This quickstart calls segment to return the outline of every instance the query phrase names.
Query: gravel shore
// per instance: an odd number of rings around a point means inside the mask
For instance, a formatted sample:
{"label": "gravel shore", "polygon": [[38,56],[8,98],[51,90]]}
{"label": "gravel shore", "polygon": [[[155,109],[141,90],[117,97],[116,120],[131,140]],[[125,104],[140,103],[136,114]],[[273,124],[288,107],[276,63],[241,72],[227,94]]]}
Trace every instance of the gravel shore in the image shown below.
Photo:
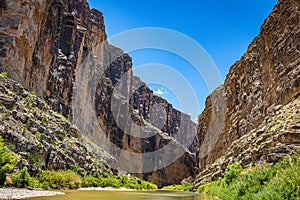
{"label": "gravel shore", "polygon": [[66,193],[61,192],[47,191],[42,191],[23,189],[5,188],[0,188],[0,199],[21,199],[33,197],[48,196],[62,195]]}

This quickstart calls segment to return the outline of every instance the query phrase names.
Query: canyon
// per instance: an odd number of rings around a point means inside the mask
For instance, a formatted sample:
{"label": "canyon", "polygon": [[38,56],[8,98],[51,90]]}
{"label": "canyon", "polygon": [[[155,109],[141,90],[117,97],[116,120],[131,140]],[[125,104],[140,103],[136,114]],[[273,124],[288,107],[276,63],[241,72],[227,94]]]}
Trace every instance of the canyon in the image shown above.
{"label": "canyon", "polygon": [[[1,0],[0,45],[0,70],[6,72],[16,81],[22,84],[27,90],[36,92],[38,96],[46,100],[52,109],[62,114],[75,124],[83,135],[87,136],[96,144],[115,156],[119,163],[112,167],[120,171],[126,171],[153,182],[161,186],[175,183],[179,184],[182,179],[196,176],[197,172],[196,150],[198,141],[196,135],[197,124],[190,120],[190,116],[174,109],[172,105],[165,100],[157,96],[138,78],[132,75],[132,62],[130,56],[107,42],[102,12],[90,8],[86,1],[69,0],[25,1],[13,1]],[[127,79],[122,83],[121,93],[118,91],[117,84],[124,75]],[[112,91],[117,91],[119,100],[122,100],[121,104],[113,105],[116,100]],[[118,121],[123,121],[126,127],[119,127]],[[141,138],[140,135],[146,133],[152,137]],[[171,161],[165,160],[165,157],[176,157]],[[164,109],[165,113],[159,114],[158,109]],[[158,151],[167,146],[169,147],[162,152]],[[170,153],[170,149],[180,149]],[[126,112],[119,109],[126,107]],[[155,120],[160,117],[161,121]]]}
{"label": "canyon", "polygon": [[[237,162],[241,163],[243,167],[248,167],[255,164],[270,163],[275,163],[281,158],[291,153],[295,153],[299,145],[298,137],[299,131],[299,119],[293,119],[295,130],[288,126],[289,120],[279,124],[285,128],[283,131],[289,139],[289,143],[295,145],[288,145],[286,139],[278,139],[272,138],[278,135],[276,129],[270,132],[267,128],[269,123],[277,121],[275,115],[284,112],[281,108],[283,105],[291,104],[298,107],[299,103],[296,99],[300,92],[300,2],[293,0],[279,0],[273,11],[265,21],[261,28],[260,33],[249,46],[247,52],[231,67],[229,72],[223,85],[215,91],[206,99],[206,107],[203,113],[199,116],[198,125],[199,150],[198,154],[200,174],[194,183],[195,187],[217,178],[224,174],[226,166]],[[217,138],[215,138],[216,130],[215,126],[221,126],[222,129],[219,128]],[[217,117],[213,117],[214,110],[219,110]],[[257,139],[261,137],[265,138],[261,142],[257,143]],[[299,108],[296,107],[294,114],[299,113]],[[288,118],[291,114],[286,113],[284,117]],[[258,135],[253,139],[252,134]]]}
{"label": "canyon", "polygon": [[[300,2],[296,0],[280,0],[262,26],[259,34],[249,46],[247,52],[231,67],[224,84],[217,88],[207,99],[204,111],[199,115],[198,124],[194,123],[187,114],[177,110],[163,98],[156,96],[144,82],[133,74],[131,57],[120,49],[111,45],[107,41],[103,16],[101,12],[95,9],[90,9],[86,0],[0,0],[0,71],[5,72],[14,80],[2,79],[0,83],[2,114],[9,113],[5,119],[1,121],[0,132],[5,141],[14,145],[13,150],[24,158],[20,165],[28,167],[35,174],[39,169],[28,162],[30,156],[34,151],[43,152],[37,156],[46,161],[43,167],[50,169],[66,169],[73,165],[77,165],[90,172],[129,173],[154,183],[161,187],[165,185],[179,184],[185,179],[195,179],[193,185],[194,189],[223,175],[227,165],[239,162],[244,167],[266,163],[276,163],[279,159],[295,152],[300,146],[299,138],[300,50]],[[24,102],[28,96],[33,98],[33,106],[40,108],[34,113],[26,107]],[[47,112],[47,117],[53,119],[53,124],[42,124],[41,111]],[[34,117],[35,121],[24,120],[22,112]],[[35,92],[38,97],[34,96],[28,91]],[[58,147],[62,147],[66,151],[61,152]],[[46,142],[41,141],[45,136]],[[55,141],[54,147],[51,141]]]}

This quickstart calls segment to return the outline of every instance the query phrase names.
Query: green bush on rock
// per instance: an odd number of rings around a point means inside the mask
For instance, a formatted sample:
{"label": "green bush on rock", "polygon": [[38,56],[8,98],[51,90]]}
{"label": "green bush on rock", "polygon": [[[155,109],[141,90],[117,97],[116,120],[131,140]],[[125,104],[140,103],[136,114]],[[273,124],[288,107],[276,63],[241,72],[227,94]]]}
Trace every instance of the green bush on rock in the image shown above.
{"label": "green bush on rock", "polygon": [[27,167],[24,167],[24,168],[20,170],[17,174],[13,176],[13,185],[18,188],[25,188],[29,186],[30,175],[29,175]]}
{"label": "green bush on rock", "polygon": [[242,171],[242,166],[239,164],[233,164],[231,165],[230,165],[226,168],[224,178],[225,183],[228,184],[232,182],[234,180],[239,177],[239,176]]}
{"label": "green bush on rock", "polygon": [[[158,189],[156,185],[138,178],[133,177],[121,176],[114,175],[107,173],[101,174],[96,172],[93,176],[85,175],[85,170],[79,167],[74,165],[70,166],[70,170],[64,171],[51,171],[47,170],[40,173],[38,177],[31,177],[28,171],[27,167],[25,167],[16,174],[10,176],[6,176],[12,173],[19,158],[13,154],[15,153],[9,151],[8,147],[4,144],[0,136],[0,186],[4,186],[6,181],[8,181],[7,185],[13,185],[14,187],[21,188],[32,187],[32,188],[55,189],[77,189],[81,187],[103,187],[122,188],[141,190],[153,190]],[[42,155],[38,154],[31,154],[29,157],[29,163],[33,166],[39,168],[43,168],[45,165]]]}
{"label": "green bush on rock", "polygon": [[218,197],[224,200],[243,199],[272,199],[276,200],[283,199],[300,199],[300,155],[299,154],[286,158],[279,162],[274,166],[266,165],[262,167],[253,167],[242,170],[240,166],[236,164],[227,167],[224,177],[219,179],[218,181],[212,182],[198,188],[199,193],[208,193]]}
{"label": "green bush on rock", "polygon": [[84,169],[78,166],[74,165],[70,165],[70,170],[74,172],[82,177],[86,176],[84,175],[86,174]]}
{"label": "green bush on rock", "polygon": [[2,138],[0,136],[0,186],[3,186],[5,182],[6,176],[8,174],[12,173],[12,172],[15,167],[15,165],[18,159],[17,156],[16,156],[11,152],[9,150],[5,145],[3,142]]}

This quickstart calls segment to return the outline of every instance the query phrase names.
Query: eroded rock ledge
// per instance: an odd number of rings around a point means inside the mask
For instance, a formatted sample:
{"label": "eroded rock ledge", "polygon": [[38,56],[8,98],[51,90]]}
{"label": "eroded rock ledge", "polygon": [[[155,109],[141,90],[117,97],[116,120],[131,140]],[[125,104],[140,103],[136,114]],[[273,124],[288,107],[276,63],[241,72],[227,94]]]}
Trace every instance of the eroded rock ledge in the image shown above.
{"label": "eroded rock ledge", "polygon": [[88,139],[83,136],[78,129],[63,116],[52,110],[46,102],[26,90],[18,83],[0,74],[0,134],[11,150],[15,152],[20,157],[16,168],[20,169],[24,167],[28,168],[32,175],[36,175],[43,170],[50,169],[50,170],[69,169],[72,165],[83,168],[87,174],[91,174],[95,172],[107,172],[112,173],[114,170],[109,167],[116,162],[112,156],[101,148],[92,146]]}
{"label": "eroded rock ledge", "polygon": [[259,126],[254,129],[247,134],[236,140],[235,140],[221,158],[217,159],[214,163],[201,172],[197,177],[197,181],[193,183],[195,188],[208,182],[216,179],[224,174],[226,166],[236,163],[240,163],[244,168],[257,165],[263,165],[267,163],[274,164],[280,159],[297,152],[300,147],[300,95],[295,99],[294,99],[285,106],[280,105],[269,108],[270,113]]}
{"label": "eroded rock ledge", "polygon": [[[196,137],[196,124],[190,120],[189,116],[175,109],[165,100],[156,96],[145,84],[133,93],[130,89],[138,81],[133,79],[131,58],[120,49],[107,44],[103,15],[99,10],[90,9],[86,0],[26,0],[22,1],[14,0],[0,0],[0,71],[6,71],[14,79],[30,91],[35,91],[39,97],[45,99],[52,109],[61,113],[76,124],[81,132],[90,136],[89,131],[92,127],[80,126],[77,121],[84,122],[90,118],[90,114],[86,113],[80,117],[73,115],[75,105],[73,100],[75,87],[75,83],[81,80],[78,74],[83,68],[83,64],[96,52],[93,56],[98,61],[88,66],[84,70],[90,72],[87,77],[83,77],[81,85],[91,86],[82,92],[82,104],[87,100],[97,98],[95,105],[90,105],[96,108],[99,126],[106,131],[104,137],[91,137],[96,144],[103,144],[104,139],[107,139],[125,151],[143,153],[150,151],[155,151],[174,139],[182,143],[187,139],[193,139],[192,143],[187,147],[180,144],[179,148],[187,149],[182,156],[171,166],[160,171],[145,174],[141,171],[138,175],[146,179],[151,180],[160,185],[179,183],[183,179],[197,174],[197,166],[194,153],[196,149],[198,140],[189,136]],[[124,73],[129,73],[131,77],[124,86],[127,94],[121,95],[128,100],[128,94],[133,95],[129,99],[133,117],[137,123],[146,122],[157,135],[144,141],[126,136],[126,131],[122,131],[112,117],[110,103],[110,91],[114,89],[119,79]],[[149,114],[153,103],[158,103],[167,113],[164,126],[159,127],[161,122],[157,120],[158,116]],[[89,96],[96,87],[102,96]],[[159,159],[155,160],[152,170],[159,169]],[[102,77],[101,81],[92,83],[91,81],[94,76]],[[102,64],[100,71],[102,75],[94,70],[97,66]],[[160,133],[173,137],[173,139],[162,138]],[[14,103],[9,99],[4,99],[7,104]],[[116,156],[122,159],[122,155],[117,152]],[[121,119],[121,113],[116,119]],[[131,162],[129,157],[125,162]],[[180,133],[178,127],[182,127]],[[108,152],[112,149],[108,147]]]}
{"label": "eroded rock ledge", "polygon": [[[294,100],[300,91],[300,1],[296,0],[279,0],[273,11],[263,24],[260,33],[249,46],[247,52],[231,68],[226,78],[224,85],[221,87],[223,91],[217,90],[212,95],[207,98],[205,111],[199,116],[198,124],[199,150],[198,156],[199,160],[199,167],[201,172],[194,184],[197,186],[215,178],[223,173],[226,166],[233,162],[240,162],[244,166],[262,161],[275,162],[278,158],[288,154],[298,147],[298,135],[299,133],[297,121],[291,119],[289,115],[293,116],[299,112],[299,99]],[[213,112],[220,109],[224,111],[224,117],[213,117]],[[214,143],[211,138],[217,133],[213,127],[217,127],[223,124],[221,131],[217,131],[218,137]],[[214,96],[223,97],[226,101],[225,106],[214,99]],[[276,123],[274,126],[282,126],[278,130],[271,127],[270,123]],[[287,118],[277,122],[275,121],[281,117]],[[278,116],[273,111],[278,110]],[[205,152],[201,152],[203,145]],[[289,104],[279,109],[281,104],[283,106]],[[291,120],[295,124],[289,124]],[[282,115],[283,111],[287,115]]]}

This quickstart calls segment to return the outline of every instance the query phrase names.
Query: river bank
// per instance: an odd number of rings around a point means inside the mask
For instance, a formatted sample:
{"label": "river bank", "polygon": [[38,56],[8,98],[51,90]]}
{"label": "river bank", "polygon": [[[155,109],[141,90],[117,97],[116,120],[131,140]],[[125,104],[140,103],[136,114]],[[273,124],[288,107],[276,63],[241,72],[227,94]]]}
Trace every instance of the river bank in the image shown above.
{"label": "river bank", "polygon": [[58,200],[62,199],[69,200],[79,200],[84,199],[87,197],[90,199],[98,199],[100,194],[103,200],[114,199],[139,200],[141,199],[152,200],[158,197],[163,200],[168,199],[176,200],[180,198],[186,197],[188,199],[207,200],[211,200],[211,197],[203,194],[194,193],[190,192],[172,191],[161,190],[153,191],[141,191],[123,188],[118,189],[110,188],[81,188],[77,190],[68,190],[61,192],[52,191],[34,190],[25,189],[5,188],[0,188],[0,200],[17,199],[44,200]]}
{"label": "river bank", "polygon": [[0,188],[0,199],[22,199],[36,197],[54,196],[59,195],[63,195],[66,193],[62,192],[51,191],[35,190],[24,189],[6,188]]}
{"label": "river bank", "polygon": [[160,190],[152,191],[124,191],[116,190],[110,191],[106,190],[102,191],[92,190],[93,191],[79,190],[71,190],[67,191],[64,191],[66,194],[62,196],[44,197],[29,198],[28,200],[62,200],[60,199],[67,200],[82,200],[86,199],[91,200],[100,200],[98,199],[105,200],[146,200],[183,200],[181,199],[188,200],[212,200],[212,198],[208,195],[189,192],[175,191],[164,191]]}
{"label": "river bank", "polygon": [[[36,197],[46,197],[59,195],[63,195],[66,193],[62,192],[52,191],[25,189],[9,188],[0,188],[0,199],[22,199]],[[138,190],[123,188],[119,188],[119,189],[107,187],[107,188],[96,187],[92,187],[90,188],[81,188],[77,190],[80,191],[123,191],[121,192],[128,191],[136,191]]]}

